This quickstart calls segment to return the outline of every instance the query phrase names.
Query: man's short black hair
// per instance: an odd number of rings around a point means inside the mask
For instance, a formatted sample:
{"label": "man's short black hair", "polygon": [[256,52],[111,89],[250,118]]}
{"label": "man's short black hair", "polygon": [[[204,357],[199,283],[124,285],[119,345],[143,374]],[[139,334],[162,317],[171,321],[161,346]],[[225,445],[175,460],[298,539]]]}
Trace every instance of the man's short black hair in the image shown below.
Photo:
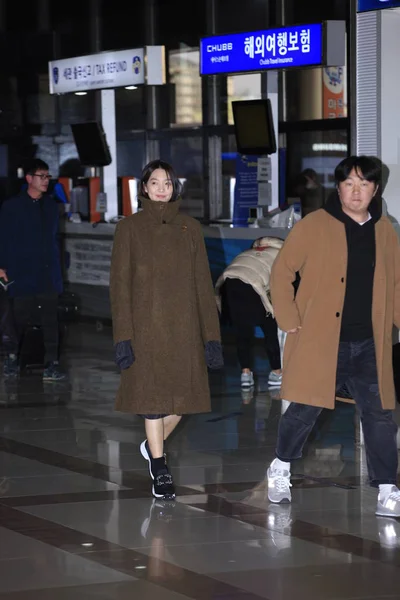
{"label": "man's short black hair", "polygon": [[348,178],[351,173],[354,169],[361,178],[374,183],[376,186],[380,185],[382,177],[382,170],[377,161],[370,157],[366,156],[352,156],[341,161],[335,170],[335,182],[337,186]]}
{"label": "man's short black hair", "polygon": [[49,167],[47,163],[42,160],[38,158],[35,158],[28,163],[25,169],[25,174],[28,175],[33,175],[38,171],[48,171]]}

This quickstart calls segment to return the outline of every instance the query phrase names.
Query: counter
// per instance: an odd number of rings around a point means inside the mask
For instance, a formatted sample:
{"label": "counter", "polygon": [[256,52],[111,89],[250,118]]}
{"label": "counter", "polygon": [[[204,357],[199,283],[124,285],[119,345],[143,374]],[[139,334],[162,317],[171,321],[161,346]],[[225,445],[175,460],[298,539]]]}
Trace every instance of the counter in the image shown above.
{"label": "counter", "polygon": [[[103,223],[98,224],[94,227],[89,223],[80,223],[62,222],[61,231],[65,256],[65,280],[67,289],[78,296],[82,316],[102,321],[111,319],[108,290],[111,255],[115,224]],[[278,237],[284,240],[289,233],[289,229],[251,227],[247,228],[233,227],[226,225],[203,226],[203,230],[213,281],[215,281],[228,264],[241,252],[249,248],[254,240],[260,237]]]}

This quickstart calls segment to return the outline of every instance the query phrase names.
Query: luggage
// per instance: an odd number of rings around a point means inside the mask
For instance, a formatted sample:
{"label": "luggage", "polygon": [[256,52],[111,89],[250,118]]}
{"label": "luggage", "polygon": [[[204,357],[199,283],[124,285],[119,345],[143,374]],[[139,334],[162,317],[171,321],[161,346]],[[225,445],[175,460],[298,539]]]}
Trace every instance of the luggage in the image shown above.
{"label": "luggage", "polygon": [[77,295],[69,291],[65,291],[59,296],[58,311],[59,322],[70,322],[79,320],[80,310],[80,304],[79,299]]}
{"label": "luggage", "polygon": [[43,369],[45,352],[42,331],[39,327],[32,326],[27,328],[20,351],[20,369],[29,371]]}
{"label": "luggage", "polygon": [[[29,371],[40,370],[44,368],[45,356],[45,350],[42,330],[38,323],[41,320],[33,313],[30,325],[26,329],[20,351],[20,357],[19,361],[21,370]],[[66,342],[68,329],[68,323],[78,320],[80,312],[80,307],[78,299],[74,293],[69,292],[65,292],[59,296],[58,309],[59,346]]]}

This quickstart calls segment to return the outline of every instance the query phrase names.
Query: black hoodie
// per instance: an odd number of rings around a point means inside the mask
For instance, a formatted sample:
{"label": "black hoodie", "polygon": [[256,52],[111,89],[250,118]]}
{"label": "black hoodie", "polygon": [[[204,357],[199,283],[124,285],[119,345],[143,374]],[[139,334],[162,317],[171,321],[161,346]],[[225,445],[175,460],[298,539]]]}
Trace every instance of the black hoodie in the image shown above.
{"label": "black hoodie", "polygon": [[361,341],[373,337],[372,318],[372,307],[373,285],[375,266],[375,224],[381,217],[382,213],[379,201],[374,197],[369,208],[371,219],[362,226],[344,213],[341,207],[341,203],[337,194],[333,194],[328,200],[324,208],[333,217],[344,223],[346,231],[348,250],[348,260],[345,298],[342,316],[341,333],[340,337],[341,341]]}

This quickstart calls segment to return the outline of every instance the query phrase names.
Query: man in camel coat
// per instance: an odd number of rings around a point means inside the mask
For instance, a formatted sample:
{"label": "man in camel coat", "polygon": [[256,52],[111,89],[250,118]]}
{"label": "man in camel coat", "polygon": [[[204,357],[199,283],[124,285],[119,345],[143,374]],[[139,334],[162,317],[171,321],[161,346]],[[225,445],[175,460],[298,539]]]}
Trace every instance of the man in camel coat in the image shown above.
{"label": "man in camel coat", "polygon": [[[290,483],[290,462],[301,457],[304,445],[319,415],[324,408],[334,409],[335,391],[346,384],[360,412],[364,435],[370,484],[379,490],[376,515],[400,517],[400,492],[396,486],[398,461],[396,438],[397,427],[393,419],[395,396],[392,365],[392,325],[400,326],[400,250],[397,235],[388,218],[383,215],[378,197],[381,178],[381,168],[373,159],[363,156],[346,158],[335,170],[336,193],[323,208],[311,214],[294,226],[273,266],[271,280],[271,294],[276,318],[280,328],[288,333],[284,354],[282,397],[292,402],[280,421],[275,459],[268,470],[268,495],[271,503],[291,502]],[[298,271],[302,279],[295,298],[292,284]]]}

